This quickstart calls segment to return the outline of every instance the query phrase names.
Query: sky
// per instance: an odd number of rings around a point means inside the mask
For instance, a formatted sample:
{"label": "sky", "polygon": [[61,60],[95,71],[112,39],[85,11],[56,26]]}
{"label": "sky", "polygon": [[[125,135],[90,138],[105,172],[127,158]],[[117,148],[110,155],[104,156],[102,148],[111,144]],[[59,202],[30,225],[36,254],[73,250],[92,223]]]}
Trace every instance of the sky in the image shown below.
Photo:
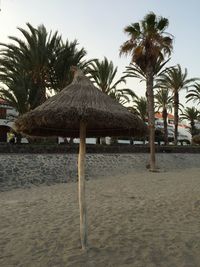
{"label": "sky", "polygon": [[[8,36],[21,36],[16,27],[26,28],[26,23],[29,22],[35,27],[43,23],[48,30],[57,31],[62,35],[63,40],[67,39],[70,41],[77,39],[80,47],[84,47],[87,52],[87,59],[96,58],[102,60],[104,56],[113,61],[114,65],[118,68],[118,78],[120,78],[125,68],[130,62],[130,57],[119,56],[119,48],[128,38],[123,29],[129,24],[140,21],[149,12],[153,11],[156,15],[168,18],[169,22],[169,26],[167,32],[174,36],[173,51],[169,66],[180,64],[183,69],[187,67],[188,73],[188,78],[196,77],[200,77],[200,56],[199,52],[200,36],[200,15],[199,17],[200,4],[200,0],[170,0],[166,1],[162,0],[126,0],[122,1],[118,0],[77,0],[73,1],[69,0],[0,0],[1,9],[0,16],[0,42],[8,42]],[[126,86],[141,96],[145,95],[145,85],[134,79],[129,79]],[[185,105],[185,92],[180,92],[180,101]],[[193,103],[187,103],[186,106],[193,106]]]}

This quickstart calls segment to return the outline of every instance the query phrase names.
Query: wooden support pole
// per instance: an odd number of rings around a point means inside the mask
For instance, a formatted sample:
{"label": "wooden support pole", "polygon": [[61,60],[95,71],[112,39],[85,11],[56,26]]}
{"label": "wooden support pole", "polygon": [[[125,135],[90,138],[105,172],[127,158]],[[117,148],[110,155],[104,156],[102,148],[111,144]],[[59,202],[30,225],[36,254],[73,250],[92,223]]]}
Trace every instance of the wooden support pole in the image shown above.
{"label": "wooden support pole", "polygon": [[87,212],[86,208],[85,191],[85,164],[86,144],[86,123],[82,122],[80,122],[80,143],[79,148],[78,167],[78,183],[79,199],[80,219],[80,236],[82,249],[87,249]]}

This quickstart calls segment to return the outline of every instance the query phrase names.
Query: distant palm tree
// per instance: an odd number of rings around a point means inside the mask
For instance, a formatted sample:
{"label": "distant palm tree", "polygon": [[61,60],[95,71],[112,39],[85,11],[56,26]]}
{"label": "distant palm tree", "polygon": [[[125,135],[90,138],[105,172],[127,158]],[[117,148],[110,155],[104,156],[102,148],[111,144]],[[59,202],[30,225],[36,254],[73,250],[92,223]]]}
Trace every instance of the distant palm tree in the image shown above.
{"label": "distant palm tree", "polygon": [[124,105],[130,102],[130,98],[134,99],[136,96],[136,95],[132,90],[127,88],[128,89],[113,89],[109,92],[109,96],[116,100],[121,104]]}
{"label": "distant palm tree", "polygon": [[136,64],[145,76],[146,80],[146,88],[148,111],[148,121],[150,132],[150,170],[155,171],[155,129],[154,106],[154,102],[153,85],[155,69],[158,60],[164,61],[165,55],[170,55],[172,48],[172,38],[165,31],[168,26],[168,19],[162,17],[158,17],[152,12],[145,16],[143,20],[139,23],[134,23],[128,26],[123,30],[127,33],[130,39],[123,44],[120,49],[120,54],[131,55],[131,61]]}
{"label": "distant palm tree", "polygon": [[[140,97],[136,96],[133,100],[133,105],[128,107],[128,110],[132,113],[136,115],[145,123],[146,123],[148,117],[147,108],[147,101],[146,97]],[[143,138],[143,143],[145,144],[146,137]],[[133,138],[130,139],[130,140],[133,145]]]}
{"label": "distant palm tree", "polygon": [[195,136],[193,135],[197,134],[197,132],[195,126],[195,120],[200,120],[200,111],[198,110],[194,107],[190,108],[191,107],[186,107],[183,113],[180,115],[181,119],[185,119],[189,121],[190,123],[191,128],[190,131],[192,136]]}
{"label": "distant palm tree", "polygon": [[187,95],[186,96],[187,100],[188,98],[187,102],[191,101],[196,102],[198,103],[196,104],[200,104],[200,85],[199,83],[195,83],[193,87],[195,88],[193,89],[191,89],[189,90]]}
{"label": "distant palm tree", "polygon": [[172,90],[173,97],[174,117],[174,124],[175,128],[174,135],[174,141],[175,145],[177,145],[178,139],[178,125],[179,117],[178,112],[180,103],[179,102],[179,94],[180,90],[187,89],[192,86],[192,83],[197,79],[195,78],[187,79],[187,69],[183,72],[180,65],[178,64],[179,65],[170,68],[162,75],[157,79],[157,86],[168,89]]}
{"label": "distant palm tree", "polygon": [[117,86],[122,83],[123,84],[127,83],[126,82],[125,78],[123,77],[116,80],[117,71],[117,67],[114,67],[113,63],[111,60],[110,63],[106,57],[103,58],[105,59],[101,61],[97,59],[93,60],[88,64],[87,69],[87,74],[88,72],[90,78],[99,89],[103,92],[115,99],[122,104],[124,104],[130,102],[130,99],[134,99],[136,96],[134,92],[130,89],[128,88],[118,89]]}
{"label": "distant palm tree", "polygon": [[90,64],[88,68],[88,71],[89,77],[100,90],[105,93],[109,95],[109,93],[115,91],[117,87],[120,83],[124,83],[125,85],[125,79],[123,78],[121,78],[116,81],[115,82],[117,71],[117,67],[114,67],[113,63],[111,60],[110,63],[106,57],[103,58],[105,59],[101,61],[97,59],[93,60]]}
{"label": "distant palm tree", "polygon": [[[87,68],[87,72],[89,77],[94,84],[104,93],[108,95],[118,101],[119,103],[124,104],[129,102],[130,98],[134,98],[135,97],[135,93],[131,90],[127,88],[119,89],[117,88],[119,84],[124,84],[126,83],[125,78],[119,78],[118,80],[116,79],[117,71],[117,67],[114,67],[113,61],[109,61],[105,56],[102,61],[98,59],[91,61]],[[98,138],[96,143],[100,143],[100,138]]]}
{"label": "distant palm tree", "polygon": [[173,96],[169,95],[169,90],[167,89],[165,89],[161,88],[163,89],[158,89],[155,95],[155,105],[158,111],[162,110],[162,115],[164,127],[164,141],[166,146],[168,143],[168,122],[167,124],[168,109],[171,113],[172,109],[172,105],[173,107],[172,101],[172,97]]}
{"label": "distant palm tree", "polygon": [[143,122],[147,122],[146,121],[148,117],[147,108],[147,101],[146,97],[139,97],[135,98],[135,99],[133,103],[133,109],[132,113],[133,112],[139,116]]}

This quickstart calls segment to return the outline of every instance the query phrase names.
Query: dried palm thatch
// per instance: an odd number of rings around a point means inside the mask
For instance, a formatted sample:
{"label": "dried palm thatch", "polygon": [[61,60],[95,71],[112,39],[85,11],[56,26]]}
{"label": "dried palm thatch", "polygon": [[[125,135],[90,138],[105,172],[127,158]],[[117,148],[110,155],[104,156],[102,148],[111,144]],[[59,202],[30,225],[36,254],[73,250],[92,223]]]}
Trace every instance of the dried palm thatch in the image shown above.
{"label": "dried palm thatch", "polygon": [[59,136],[80,137],[78,166],[79,186],[79,197],[80,219],[80,230],[81,244],[83,249],[87,249],[87,221],[85,195],[85,140],[86,136],[90,137],[97,136],[110,136],[130,135],[134,136],[144,134],[146,131],[146,127],[142,121],[117,102],[96,88],[94,86],[88,78],[83,75],[80,71],[77,71],[73,82],[58,94],[49,99],[43,104],[32,111],[19,118],[15,123],[16,130],[28,135],[39,136]]}
{"label": "dried palm thatch", "polygon": [[135,136],[140,136],[145,134],[145,125],[138,117],[132,114],[124,107],[116,101],[102,92],[94,86],[90,80],[78,71],[72,83],[64,89],[58,94],[50,98],[44,103],[32,111],[20,117],[15,123],[15,127],[18,131],[27,135],[36,136],[51,136],[74,137],[79,137],[80,121],[85,121],[87,128],[86,133],[87,137],[104,136],[122,136],[126,135]]}
{"label": "dried palm thatch", "polygon": [[200,135],[195,135],[194,137],[193,135],[192,142],[194,144],[199,144],[200,146]]}

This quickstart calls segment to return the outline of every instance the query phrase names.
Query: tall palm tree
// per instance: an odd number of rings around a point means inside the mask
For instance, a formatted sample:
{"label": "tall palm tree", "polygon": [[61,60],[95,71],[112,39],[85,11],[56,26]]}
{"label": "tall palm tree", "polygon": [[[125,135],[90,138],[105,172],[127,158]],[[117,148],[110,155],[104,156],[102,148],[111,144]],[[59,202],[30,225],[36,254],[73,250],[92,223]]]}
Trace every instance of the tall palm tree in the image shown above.
{"label": "tall palm tree", "polygon": [[174,128],[175,126],[174,133],[174,141],[175,145],[177,145],[178,139],[178,126],[179,116],[178,114],[180,102],[179,104],[179,94],[180,90],[187,89],[192,86],[192,83],[197,79],[195,78],[187,79],[187,75],[188,75],[187,69],[183,70],[182,70],[180,65],[178,64],[179,65],[170,68],[157,79],[157,86],[168,89],[172,90],[173,98],[174,118]]}
{"label": "tall palm tree", "polygon": [[165,31],[168,26],[168,19],[162,17],[158,17],[152,12],[145,16],[143,20],[139,23],[134,23],[128,26],[123,30],[127,33],[130,38],[121,46],[120,50],[120,54],[131,55],[131,61],[137,65],[141,71],[145,74],[146,80],[146,88],[148,111],[148,123],[150,131],[150,170],[155,171],[155,129],[154,106],[154,98],[153,87],[155,68],[156,64],[159,60],[163,61],[166,55],[170,55],[172,48],[172,38],[168,33],[167,35]]}
{"label": "tall palm tree", "polygon": [[194,107],[186,107],[183,113],[180,115],[181,119],[185,119],[189,121],[190,123],[191,128],[190,129],[191,134],[193,137],[196,133],[197,135],[195,125],[195,120],[200,120],[200,111],[198,110]]}
{"label": "tall palm tree", "polygon": [[[137,78],[141,81],[139,82],[146,82],[146,78],[147,80],[146,74],[137,64],[133,62],[132,64],[131,62],[129,66],[126,66],[126,70],[124,72],[124,78]],[[158,58],[154,67],[153,76],[154,79],[158,77],[167,70],[167,68],[163,69],[165,65],[169,62],[170,58],[167,60],[163,61],[163,59],[162,58]]]}
{"label": "tall palm tree", "polygon": [[189,90],[187,96],[186,94],[187,102],[191,101],[196,102],[198,103],[196,104],[200,104],[200,84],[198,83],[196,83],[193,85],[194,89],[191,89]]}
{"label": "tall palm tree", "polygon": [[170,90],[161,88],[162,89],[158,89],[155,95],[155,105],[158,111],[162,110],[162,115],[164,127],[164,140],[166,146],[168,143],[168,122],[167,124],[168,109],[171,113],[172,109],[172,97],[173,96],[169,95],[169,91]]}

